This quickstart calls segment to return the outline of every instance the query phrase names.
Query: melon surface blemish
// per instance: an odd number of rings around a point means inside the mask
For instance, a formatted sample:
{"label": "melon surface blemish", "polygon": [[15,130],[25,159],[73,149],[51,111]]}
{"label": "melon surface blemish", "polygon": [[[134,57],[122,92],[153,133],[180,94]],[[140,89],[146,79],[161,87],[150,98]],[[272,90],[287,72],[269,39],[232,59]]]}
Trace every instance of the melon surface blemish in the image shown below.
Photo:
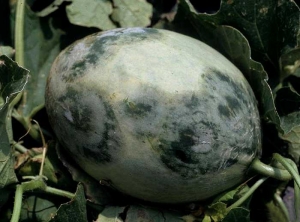
{"label": "melon surface blemish", "polygon": [[50,72],[46,92],[46,108],[50,122],[59,141],[81,168],[97,180],[110,181],[111,186],[120,191],[131,196],[148,201],[162,203],[183,203],[207,199],[246,180],[246,171],[254,158],[259,156],[261,148],[261,132],[259,115],[256,100],[251,88],[241,72],[223,56],[215,50],[200,41],[174,32],[149,28],[128,28],[96,33],[76,42],[61,52],[55,61]]}

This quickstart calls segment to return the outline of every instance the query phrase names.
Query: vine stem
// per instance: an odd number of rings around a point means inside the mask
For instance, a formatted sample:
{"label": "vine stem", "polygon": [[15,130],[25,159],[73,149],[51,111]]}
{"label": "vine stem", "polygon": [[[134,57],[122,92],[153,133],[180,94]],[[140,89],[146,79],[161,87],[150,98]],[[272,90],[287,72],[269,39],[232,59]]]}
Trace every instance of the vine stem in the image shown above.
{"label": "vine stem", "polygon": [[15,194],[15,199],[11,222],[17,222],[19,221],[22,204],[22,201],[23,193],[30,190],[30,191],[37,190],[37,189],[45,192],[60,196],[65,197],[72,199],[76,196],[72,193],[67,191],[62,190],[47,186],[45,182],[44,181],[42,176],[38,176],[36,177],[30,181],[21,183],[22,184],[17,185],[16,191]]}
{"label": "vine stem", "polygon": [[21,208],[22,204],[23,188],[21,184],[17,185],[17,186],[15,194],[15,198],[13,210],[11,221],[12,222],[18,222],[20,217]]}
{"label": "vine stem", "polygon": [[18,185],[17,186],[15,194],[15,199],[12,217],[11,220],[11,222],[18,222],[19,220],[22,205],[22,201],[23,193],[26,191],[31,190],[40,189],[44,190],[46,187],[46,185],[41,179],[37,178],[37,179],[29,181],[30,182],[24,182]]}
{"label": "vine stem", "polygon": [[262,183],[268,179],[268,177],[264,177],[260,179],[243,195],[243,196],[227,208],[227,212],[228,212],[234,208],[238,207],[246,201],[255,191]]}
{"label": "vine stem", "polygon": [[[14,43],[15,47],[15,60],[20,66],[25,67],[25,47],[24,38],[24,29],[25,21],[24,23],[25,11],[26,1],[24,0],[17,0],[16,12],[15,23],[15,39]],[[29,130],[30,135],[36,140],[39,140],[39,136],[38,132],[32,125],[29,118],[24,117],[17,113],[17,112],[14,108],[13,111],[12,116],[16,119],[23,125],[26,130]],[[23,92],[18,94],[18,95],[14,100],[14,104],[16,104],[22,98],[24,101],[26,98],[26,93]],[[39,110],[34,110],[34,112],[31,116],[37,112]]]}
{"label": "vine stem", "polygon": [[[289,171],[270,166],[270,165],[265,164],[258,159],[257,158],[253,160],[253,161],[249,168],[250,170],[254,170],[255,172],[267,177],[271,177],[282,181],[287,181],[293,179],[293,178]],[[279,160],[278,162],[280,162]]]}
{"label": "vine stem", "polygon": [[67,191],[62,190],[47,186],[45,189],[45,192],[60,196],[65,197],[71,199],[73,199],[75,196],[76,195],[72,193]]}
{"label": "vine stem", "polygon": [[12,144],[16,150],[20,152],[21,153],[25,153],[29,150],[27,148],[23,146],[18,142],[13,141],[13,144]]}
{"label": "vine stem", "polygon": [[[25,0],[18,0],[17,3],[16,9],[15,26],[15,38],[14,42],[15,52],[15,60],[20,66],[24,67],[25,64],[24,59],[24,24],[25,4]],[[24,93],[19,93],[14,99],[11,105],[9,106],[11,107],[10,111],[8,115],[7,124],[7,129],[10,133],[9,132],[10,141],[14,140],[13,139],[12,136],[12,125],[11,120],[12,112],[14,105],[18,103],[18,102],[21,98],[23,94]]]}
{"label": "vine stem", "polygon": [[16,51],[15,55],[15,59],[16,61],[19,65],[24,67],[25,64],[24,59],[24,24],[25,4],[25,0],[18,0],[17,3],[16,14],[15,33],[15,51]]}
{"label": "vine stem", "polygon": [[300,179],[299,175],[295,170],[291,164],[283,157],[280,154],[276,153],[274,155],[273,153],[273,158],[283,165],[286,169],[292,176],[292,179],[293,177],[299,189],[300,187]]}
{"label": "vine stem", "polygon": [[287,222],[291,221],[290,220],[289,213],[285,205],[285,204],[282,199],[279,193],[276,192],[274,195],[274,200],[279,207],[283,214],[286,219]]}

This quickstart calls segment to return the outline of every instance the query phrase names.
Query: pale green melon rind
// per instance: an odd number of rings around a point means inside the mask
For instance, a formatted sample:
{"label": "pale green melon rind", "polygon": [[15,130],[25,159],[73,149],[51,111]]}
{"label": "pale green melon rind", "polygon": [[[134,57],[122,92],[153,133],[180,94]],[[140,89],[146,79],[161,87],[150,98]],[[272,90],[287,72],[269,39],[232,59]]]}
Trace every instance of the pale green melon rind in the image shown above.
{"label": "pale green melon rind", "polygon": [[261,141],[259,117],[254,96],[249,85],[239,70],[217,52],[200,42],[185,36],[162,30],[144,29],[136,28],[134,29],[122,29],[96,34],[76,43],[64,51],[57,59],[52,68],[47,88],[46,107],[53,127],[59,139],[72,154],[82,168],[98,180],[102,179],[111,180],[114,187],[127,194],[150,201],[170,203],[186,202],[205,199],[237,184],[244,179],[244,172],[255,156],[259,153]]}

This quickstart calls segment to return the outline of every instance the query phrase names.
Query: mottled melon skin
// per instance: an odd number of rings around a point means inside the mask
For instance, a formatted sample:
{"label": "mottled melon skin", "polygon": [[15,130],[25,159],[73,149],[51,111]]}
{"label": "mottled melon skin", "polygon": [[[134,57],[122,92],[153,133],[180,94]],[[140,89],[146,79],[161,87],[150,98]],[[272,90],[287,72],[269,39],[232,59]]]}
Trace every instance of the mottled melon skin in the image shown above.
{"label": "mottled melon skin", "polygon": [[95,179],[109,181],[113,187],[124,193],[147,201],[163,203],[182,203],[206,199],[238,184],[245,180],[245,172],[253,159],[261,152],[261,133],[259,116],[254,95],[248,83],[239,70],[223,56],[213,49],[197,40],[171,31],[142,28],[129,28],[119,29],[94,34],[76,42],[60,53],[52,67],[46,88],[46,107],[50,122],[59,141],[82,168]]}

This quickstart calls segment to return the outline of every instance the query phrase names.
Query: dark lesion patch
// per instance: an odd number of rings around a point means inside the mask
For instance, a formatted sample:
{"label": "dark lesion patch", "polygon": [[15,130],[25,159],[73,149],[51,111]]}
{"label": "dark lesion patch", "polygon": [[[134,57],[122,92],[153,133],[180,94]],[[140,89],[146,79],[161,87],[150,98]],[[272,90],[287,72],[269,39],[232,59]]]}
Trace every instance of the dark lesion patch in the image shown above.
{"label": "dark lesion patch", "polygon": [[231,78],[229,77],[227,73],[223,73],[218,70],[214,69],[212,69],[212,73],[214,73],[219,80],[227,83],[232,91],[233,95],[234,95],[240,100],[244,103],[247,104],[246,98],[248,95],[247,91],[246,90],[241,84],[242,83],[238,83]]}
{"label": "dark lesion patch", "polygon": [[72,124],[74,125],[76,129],[84,131],[89,131],[91,130],[90,123],[90,117],[92,113],[92,111],[88,108],[90,107],[85,106],[81,106],[74,109],[72,109],[70,110],[72,114],[73,120]]}
{"label": "dark lesion patch", "polygon": [[122,44],[129,44],[134,43],[134,44],[138,41],[142,41],[148,39],[152,39],[150,40],[156,39],[160,39],[162,35],[159,31],[160,30],[145,28],[124,28],[126,29],[121,29],[114,31],[117,34],[115,35],[111,35],[104,38],[106,38],[110,39],[110,38],[114,41],[121,39],[120,42],[122,42]]}
{"label": "dark lesion patch", "polygon": [[119,46],[130,44],[135,44],[139,41],[141,41],[146,40],[150,38],[151,40],[156,39],[160,39],[162,34],[157,30],[153,29],[141,28],[136,28],[135,32],[133,28],[130,32],[129,29],[121,29],[113,31],[105,32],[104,31],[103,35],[100,34],[95,40],[91,46],[90,50],[91,54],[103,55],[111,45],[121,45]]}
{"label": "dark lesion patch", "polygon": [[188,98],[184,100],[185,102],[185,106],[190,109],[192,109],[197,108],[200,104],[200,100],[194,93],[191,97],[191,98],[188,99]]}
{"label": "dark lesion patch", "polygon": [[[119,138],[120,134],[116,117],[112,108],[109,104],[110,103],[105,103],[100,95],[98,95],[100,99],[100,100],[103,104],[105,110],[105,114],[103,117],[104,121],[105,120],[103,124],[104,128],[103,132],[100,135],[101,140],[90,149],[94,149],[95,154],[99,156],[94,157],[97,161],[106,162],[110,162],[113,157],[112,157],[111,153],[121,147],[120,143],[121,139]],[[95,132],[96,135],[100,132]]]}
{"label": "dark lesion patch", "polygon": [[145,116],[152,111],[153,107],[152,105],[143,103],[135,103],[126,99],[125,101],[124,99],[125,108],[125,112],[131,116],[139,117],[143,117]]}
{"label": "dark lesion patch", "polygon": [[84,146],[78,150],[83,150],[83,155],[89,159],[95,160],[95,161],[99,163],[104,162],[110,162],[111,160],[111,155],[106,151],[108,150],[103,149],[95,144],[93,145],[88,145]]}
{"label": "dark lesion patch", "polygon": [[[104,32],[102,36],[102,34],[92,35],[85,38],[82,42],[89,48],[88,53],[73,64],[69,69],[64,71],[62,78],[66,82],[74,82],[77,78],[82,77],[90,66],[94,66],[100,59],[107,57],[108,53],[111,53],[110,49],[113,49],[109,46],[115,45],[119,48],[124,45],[129,44],[135,44],[139,41],[142,41],[151,38],[152,40],[156,38],[158,39],[161,38],[161,34],[159,31],[151,29],[144,28],[136,31],[127,31],[127,29],[121,29],[114,31],[115,35],[114,34],[104,35],[108,32]],[[79,41],[70,46],[65,53],[67,57],[71,53],[76,45],[82,41]]]}
{"label": "dark lesion patch", "polygon": [[69,120],[68,123],[72,125],[73,125],[76,130],[80,130],[86,132],[91,130],[90,121],[90,117],[92,114],[92,112],[89,107],[82,104],[80,99],[79,98],[80,92],[69,86],[66,90],[66,94],[58,99],[58,100],[62,105],[63,108],[66,113],[69,113],[67,119]]}
{"label": "dark lesion patch", "polygon": [[228,107],[224,105],[218,105],[218,109],[220,116],[223,116],[227,118],[231,117],[231,113]]}
{"label": "dark lesion patch", "polygon": [[[213,123],[209,121],[203,121],[203,120],[195,125],[191,125],[178,131],[178,139],[173,141],[159,140],[160,144],[159,146],[161,161],[173,172],[178,174],[182,177],[188,179],[196,178],[202,175],[218,172],[226,163],[226,168],[237,163],[238,159],[235,153],[231,153],[225,163],[221,162],[224,160],[219,156],[221,152],[225,152],[223,143],[220,138],[218,127]],[[208,141],[208,143],[203,143],[203,141]],[[207,152],[202,152],[203,150],[207,150]]]}
{"label": "dark lesion patch", "polygon": [[208,172],[208,168],[204,166],[206,164],[202,164],[197,153],[196,153],[190,148],[198,142],[194,140],[196,136],[195,133],[192,129],[187,128],[180,131],[179,136],[179,141],[160,141],[161,159],[164,164],[170,169],[174,172],[178,173],[184,178],[195,178]]}
{"label": "dark lesion patch", "polygon": [[69,69],[70,70],[66,70],[62,77],[62,79],[66,82],[74,82],[76,79],[81,77],[85,75],[90,66],[92,66],[96,64],[98,59],[98,56],[96,52],[92,51],[80,60],[76,61]]}
{"label": "dark lesion patch", "polygon": [[242,109],[242,106],[238,100],[238,99],[235,98],[235,97],[227,95],[227,96],[224,97],[226,101],[226,102],[230,108],[230,109],[234,110],[239,111]]}
{"label": "dark lesion patch", "polygon": [[72,82],[77,78],[83,75],[86,70],[86,61],[82,60],[74,63],[72,67],[68,70],[66,70],[62,77],[62,80],[66,82]]}
{"label": "dark lesion patch", "polygon": [[180,160],[186,163],[190,163],[192,164],[196,163],[196,161],[193,157],[193,155],[191,152],[190,148],[196,144],[195,141],[194,137],[196,136],[193,130],[189,129],[185,129],[180,132],[179,141],[174,141],[170,143],[172,152],[176,155],[173,155],[178,158]]}
{"label": "dark lesion patch", "polygon": [[[90,144],[83,147],[83,155],[84,155],[89,158],[94,160],[99,163],[111,162],[113,158],[112,153],[120,147],[121,147],[120,143],[121,139],[120,140],[120,135],[115,115],[112,109],[109,104],[105,103],[103,103],[104,108],[105,110],[105,114],[103,117],[104,122],[100,124],[103,124],[103,130],[100,134],[100,132],[95,132],[94,131],[95,137],[99,137],[99,141],[96,143]],[[89,132],[92,134],[94,132]],[[98,97],[101,98],[101,96]]]}

